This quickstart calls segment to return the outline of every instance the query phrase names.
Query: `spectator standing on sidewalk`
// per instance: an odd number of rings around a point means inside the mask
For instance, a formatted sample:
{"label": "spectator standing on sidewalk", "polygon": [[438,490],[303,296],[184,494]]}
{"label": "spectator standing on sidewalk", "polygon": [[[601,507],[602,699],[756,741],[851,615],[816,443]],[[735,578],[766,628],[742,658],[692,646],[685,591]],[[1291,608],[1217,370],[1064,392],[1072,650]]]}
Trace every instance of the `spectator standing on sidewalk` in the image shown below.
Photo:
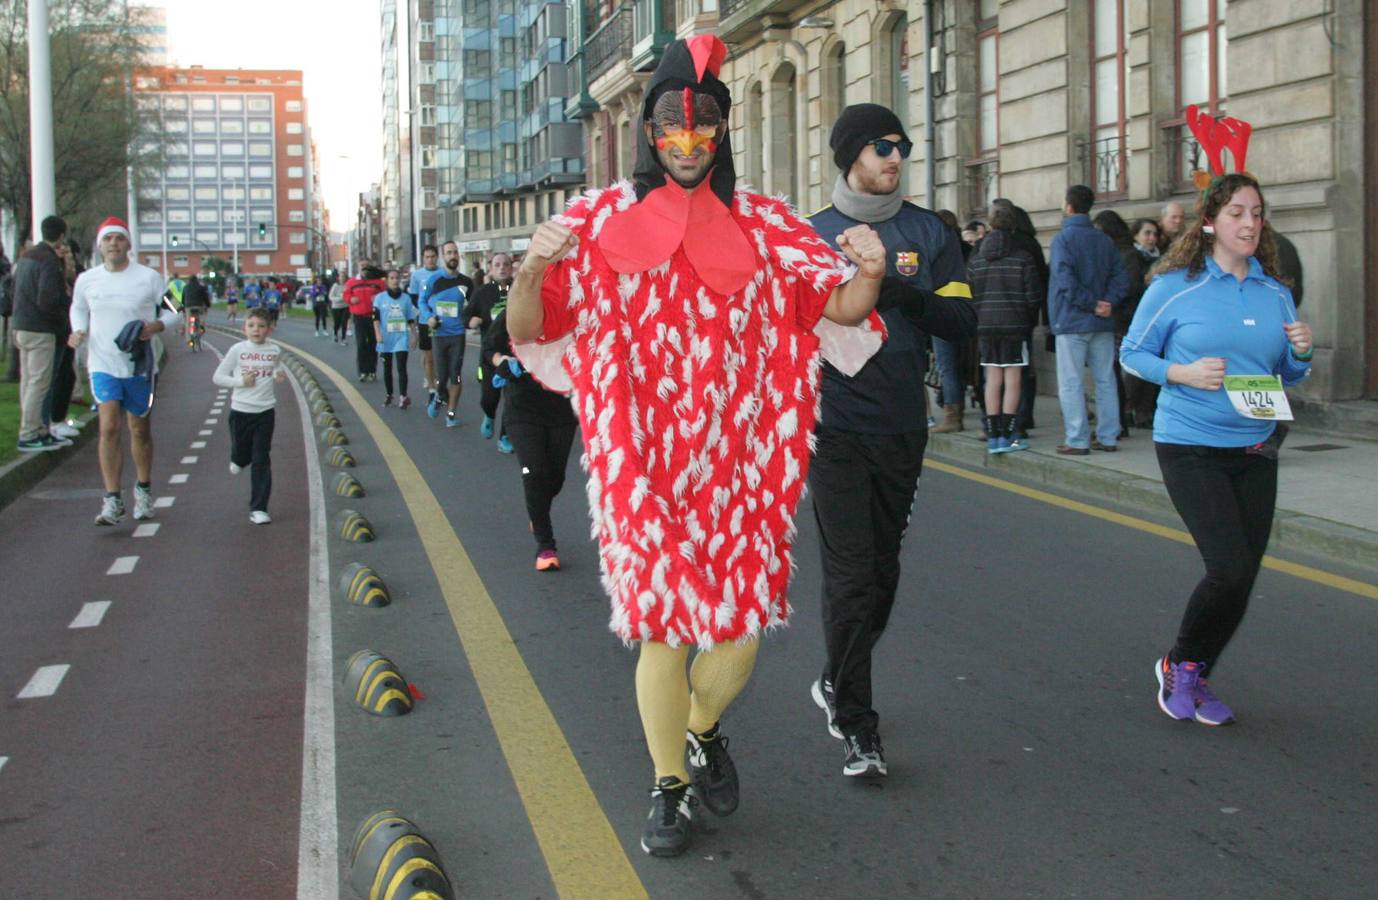
{"label": "spectator standing on sidewalk", "polygon": [[[1206,680],[1241,622],[1270,537],[1277,491],[1276,410],[1285,400],[1281,385],[1297,384],[1309,374],[1313,347],[1311,328],[1297,319],[1289,288],[1280,279],[1275,240],[1266,219],[1260,184],[1246,173],[1218,175],[1203,193],[1197,222],[1174,243],[1145,294],[1120,352],[1125,369],[1162,386],[1154,426],[1155,449],[1169,495],[1199,549],[1207,572],[1192,592],[1172,649],[1155,663],[1158,705],[1169,717],[1218,726],[1232,721],[1233,711],[1213,694]],[[1232,384],[1229,376],[1276,377],[1281,383],[1271,390],[1254,383],[1253,399]]]}
{"label": "spectator standing on sidewalk", "polygon": [[1114,375],[1115,342],[1113,312],[1128,293],[1128,277],[1121,265],[1119,255],[1110,239],[1093,227],[1088,213],[1094,203],[1094,192],[1086,185],[1073,185],[1065,193],[1063,226],[1052,242],[1048,299],[1051,332],[1055,335],[1059,398],[1064,422],[1065,440],[1055,451],[1065,455],[1088,455],[1091,446],[1082,369],[1090,367],[1095,390],[1097,421],[1095,449],[1111,452],[1116,451],[1120,430],[1119,404]]}
{"label": "spectator standing on sidewalk", "polygon": [[121,492],[124,459],[121,444],[121,412],[126,420],[137,477],[133,515],[136,520],[154,517],[151,487],[153,448],[150,416],[158,366],[150,338],[176,326],[179,316],[163,304],[164,287],[159,273],[130,259],[131,241],[127,224],[112,216],[100,225],[96,242],[104,264],[87,270],[77,279],[70,316],[72,334],[68,342],[75,348],[86,342],[93,397],[99,405],[99,458],[106,494],[95,522],[97,526],[115,526],[126,514]]}
{"label": "spectator standing on sidewalk", "polygon": [[[964,431],[963,416],[967,382],[963,360],[963,341],[950,341],[936,335],[930,335],[934,361],[938,376],[939,405],[943,412],[942,420],[930,429],[935,433],[948,433]],[[971,253],[974,245],[961,238],[961,231],[955,213],[945,209],[937,211],[936,215],[952,233],[960,239],[958,244],[964,263]]]}
{"label": "spectator standing on sidewalk", "polygon": [[[499,252],[490,258],[487,280],[472,292],[463,314],[470,328],[478,330],[481,340],[485,337],[496,315],[505,309],[512,280],[513,262],[509,254]],[[480,405],[485,416],[479,429],[483,438],[490,439],[494,436],[497,413],[502,394],[501,388],[494,385],[490,377],[493,369],[489,353],[481,353],[476,373],[481,389]],[[514,448],[505,431],[506,417],[499,432],[498,450],[510,454]]]}
{"label": "spectator standing on sidewalk", "polygon": [[446,427],[458,426],[457,411],[463,384],[462,374],[466,343],[466,330],[463,310],[474,283],[459,271],[460,261],[458,246],[454,241],[448,241],[441,247],[444,266],[439,275],[431,280],[423,296],[419,317],[431,326],[433,353],[436,369],[436,392],[427,404],[428,416],[437,418],[442,402],[446,405]]}
{"label": "spectator standing on sidewalk", "polygon": [[[1014,247],[1028,254],[1034,263],[1040,284],[1046,287],[1049,279],[1049,269],[1044,251],[1038,240],[1037,229],[1027,212],[1007,198],[997,198],[991,202],[990,213],[993,218],[995,210],[1004,207],[1013,212],[1016,224],[1011,238]],[[1038,390],[1036,373],[1034,365],[1025,365],[1021,370],[1020,402],[1015,418],[1016,426],[1015,435],[1019,440],[1027,442],[1029,438],[1028,431],[1035,427],[1034,408]],[[1032,349],[1035,328],[1047,319],[1046,293],[1042,293],[1039,298],[1031,319],[1026,339]]]}
{"label": "spectator standing on sidewalk", "polygon": [[1185,210],[1182,204],[1176,201],[1168,201],[1161,209],[1159,222],[1158,249],[1163,255],[1170,249],[1171,245],[1183,232],[1186,222]]}
{"label": "spectator standing on sidewalk", "polygon": [[1128,286],[1124,301],[1115,307],[1113,318],[1115,339],[1115,348],[1113,368],[1116,382],[1122,437],[1128,436],[1133,420],[1131,414],[1129,376],[1123,372],[1118,359],[1121,342],[1133,317],[1146,286],[1145,273],[1142,258],[1136,249],[1128,225],[1119,214],[1111,210],[1102,210],[1092,221],[1098,231],[1110,238],[1120,256],[1120,263],[1128,279]]}
{"label": "spectator standing on sidewalk", "polygon": [[236,475],[246,467],[251,468],[250,523],[267,525],[272,520],[267,511],[272,485],[270,452],[275,426],[275,385],[286,381],[286,375],[280,364],[281,348],[268,340],[273,330],[271,317],[265,309],[255,309],[246,314],[244,324],[245,339],[229,348],[214,373],[213,380],[217,386],[232,389],[228,422],[231,440],[229,472]]}
{"label": "spectator standing on sidewalk", "polygon": [[70,305],[76,279],[84,269],[76,241],[69,238],[58,248],[64,267],[64,276],[67,295],[63,311],[62,324],[55,352],[52,378],[44,404],[44,422],[50,434],[58,438],[73,439],[80,434],[75,418],[69,419],[70,406],[78,392],[76,362],[78,353],[67,343],[70,332]]}
{"label": "spectator standing on sidewalk", "polygon": [[12,341],[18,352],[21,379],[19,393],[21,413],[17,449],[22,452],[48,451],[71,445],[70,439],[52,434],[45,422],[48,395],[58,357],[57,340],[67,332],[66,318],[71,304],[61,252],[65,252],[66,222],[58,216],[48,216],[39,224],[42,241],[22,255],[15,269],[13,281],[14,305],[12,320]]}
{"label": "spectator standing on sidewalk", "polygon": [[992,210],[990,231],[968,260],[968,275],[978,322],[977,328],[980,362],[985,378],[985,393],[987,448],[991,454],[1028,449],[1027,439],[1018,436],[1022,430],[1017,420],[1021,401],[1022,373],[1031,360],[1029,336],[1044,290],[1035,262],[1026,251],[1019,249],[1015,236],[1018,221],[1011,207],[997,207]]}
{"label": "spectator standing on sidewalk", "polygon": [[382,364],[385,388],[384,408],[390,406],[394,398],[394,385],[393,370],[395,361],[397,372],[397,382],[400,410],[410,407],[408,376],[408,353],[414,337],[417,313],[409,297],[402,291],[400,271],[393,267],[387,271],[385,279],[386,289],[374,296],[374,321],[375,335]]}
{"label": "spectator standing on sidewalk", "polygon": [[360,273],[346,282],[342,295],[351,316],[356,344],[356,361],[359,382],[376,380],[378,364],[375,335],[373,327],[373,298],[386,288],[384,271],[366,262]]}
{"label": "spectator standing on sidewalk", "polygon": [[831,131],[829,143],[838,172],[830,205],[809,218],[819,235],[836,246],[841,235],[858,226],[874,228],[884,246],[885,270],[876,307],[889,335],[883,347],[850,378],[829,363],[823,366],[820,416],[809,482],[822,551],[825,664],[811,691],[815,701],[828,714],[830,732],[844,741],[844,776],[878,777],[888,774],[872,694],[872,655],[890,616],[900,577],[899,553],[912,510],[928,438],[923,391],[926,359],[921,336],[925,333],[957,345],[973,336],[977,323],[958,237],[935,213],[905,201],[899,189],[901,168],[913,148],[898,117],[887,107],[867,103],[846,107]]}

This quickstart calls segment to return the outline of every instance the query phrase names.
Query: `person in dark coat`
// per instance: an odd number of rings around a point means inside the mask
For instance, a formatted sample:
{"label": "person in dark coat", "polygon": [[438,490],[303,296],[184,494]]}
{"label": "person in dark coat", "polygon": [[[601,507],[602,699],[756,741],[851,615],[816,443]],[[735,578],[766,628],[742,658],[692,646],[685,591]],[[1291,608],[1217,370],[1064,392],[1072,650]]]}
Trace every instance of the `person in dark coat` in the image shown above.
{"label": "person in dark coat", "polygon": [[978,320],[977,332],[980,362],[985,380],[987,451],[997,453],[1027,449],[1027,440],[1018,436],[1017,416],[1021,399],[1021,371],[1028,367],[1031,355],[1029,337],[1044,288],[1034,261],[1028,252],[1018,248],[1016,241],[1016,218],[1011,207],[995,208],[991,220],[991,230],[968,260],[968,276]]}
{"label": "person in dark coat", "polygon": [[[1127,224],[1120,215],[1110,209],[1097,214],[1093,221],[1094,226],[1111,239],[1120,255],[1121,264],[1130,279],[1125,301],[1114,310],[1116,352],[1114,368],[1119,396],[1122,436],[1128,436],[1130,425],[1141,419],[1151,422],[1153,405],[1156,401],[1156,390],[1152,391],[1151,401],[1144,398],[1157,385],[1151,385],[1123,372],[1118,361],[1120,343],[1127,331],[1146,287],[1144,262]],[[1131,396],[1141,405],[1132,409]],[[1131,388],[1130,381],[1139,382]]]}

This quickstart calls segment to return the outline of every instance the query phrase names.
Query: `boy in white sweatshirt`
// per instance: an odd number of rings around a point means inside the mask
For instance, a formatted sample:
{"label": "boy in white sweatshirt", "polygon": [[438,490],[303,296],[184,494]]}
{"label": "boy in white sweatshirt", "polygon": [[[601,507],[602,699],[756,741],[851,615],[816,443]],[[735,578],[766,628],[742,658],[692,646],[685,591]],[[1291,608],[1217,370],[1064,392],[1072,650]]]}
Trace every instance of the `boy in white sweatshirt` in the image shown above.
{"label": "boy in white sweatshirt", "polygon": [[271,443],[275,425],[275,384],[287,380],[280,364],[281,347],[267,340],[273,329],[269,312],[259,306],[247,311],[244,322],[245,340],[234,345],[228,350],[213,376],[216,385],[233,389],[229,419],[231,438],[231,474],[238,474],[245,466],[251,466],[251,524],[265,524],[271,522],[267,507],[272,485],[270,457]]}

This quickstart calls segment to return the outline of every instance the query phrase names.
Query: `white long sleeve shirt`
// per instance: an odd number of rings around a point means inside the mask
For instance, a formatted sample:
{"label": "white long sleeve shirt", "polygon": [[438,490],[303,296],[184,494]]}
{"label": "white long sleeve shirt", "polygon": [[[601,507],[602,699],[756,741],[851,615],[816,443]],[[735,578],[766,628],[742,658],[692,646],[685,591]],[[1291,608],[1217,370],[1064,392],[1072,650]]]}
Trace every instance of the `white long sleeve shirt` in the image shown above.
{"label": "white long sleeve shirt", "polygon": [[[216,385],[233,389],[231,396],[231,409],[242,413],[259,413],[275,407],[275,377],[280,368],[281,346],[269,341],[258,344],[245,340],[232,346],[226,353],[212,377]],[[257,376],[253,387],[245,387],[243,377],[247,372]]]}
{"label": "white long sleeve shirt", "polygon": [[162,278],[155,270],[131,261],[125,269],[113,273],[103,265],[84,271],[76,280],[69,317],[72,330],[87,333],[88,370],[120,378],[133,377],[134,369],[131,357],[116,345],[115,340],[128,322],[137,319],[146,322],[161,320],[167,330],[176,327],[179,318],[177,313],[160,307],[164,288]]}

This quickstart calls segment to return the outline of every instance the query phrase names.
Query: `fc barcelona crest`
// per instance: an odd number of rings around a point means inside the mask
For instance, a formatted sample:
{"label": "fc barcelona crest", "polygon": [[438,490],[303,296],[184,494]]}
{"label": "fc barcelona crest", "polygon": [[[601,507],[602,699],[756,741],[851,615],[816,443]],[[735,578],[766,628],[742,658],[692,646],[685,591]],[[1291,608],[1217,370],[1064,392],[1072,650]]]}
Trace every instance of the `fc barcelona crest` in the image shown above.
{"label": "fc barcelona crest", "polygon": [[897,251],[895,255],[895,265],[899,274],[905,276],[913,276],[918,273],[920,261],[918,253],[913,251]]}

